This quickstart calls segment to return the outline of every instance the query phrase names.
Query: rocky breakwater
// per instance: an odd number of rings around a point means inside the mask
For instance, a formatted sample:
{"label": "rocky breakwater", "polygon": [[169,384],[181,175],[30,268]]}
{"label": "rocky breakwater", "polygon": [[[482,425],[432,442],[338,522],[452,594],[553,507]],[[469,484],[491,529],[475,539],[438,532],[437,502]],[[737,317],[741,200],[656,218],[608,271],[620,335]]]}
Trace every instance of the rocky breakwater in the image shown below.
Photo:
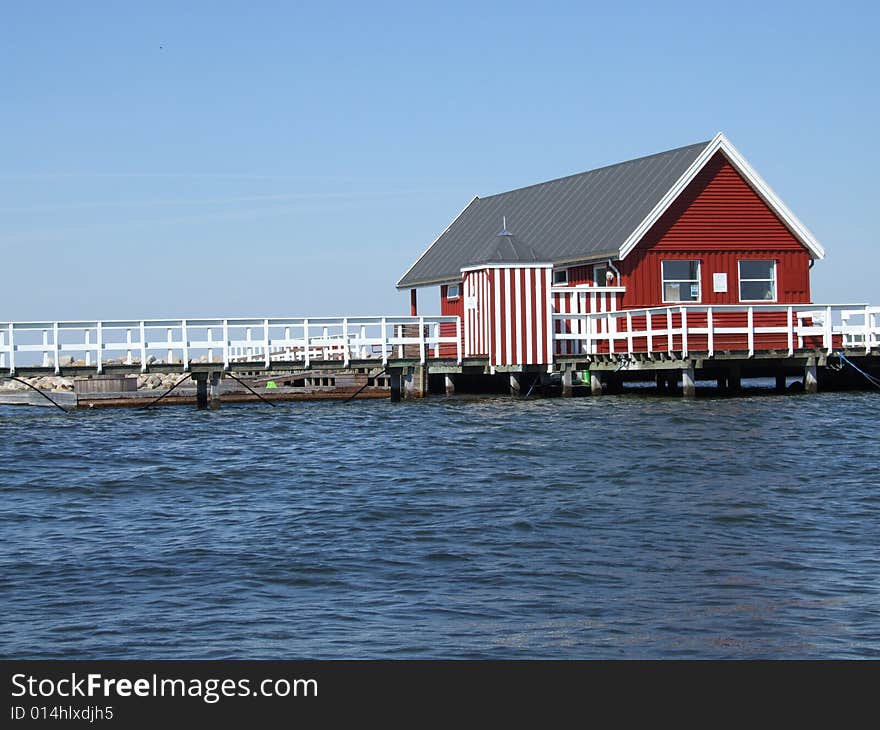
{"label": "rocky breakwater", "polygon": [[[175,385],[183,376],[179,373],[150,373],[137,375],[138,390],[153,390],[157,391],[166,390]],[[74,390],[74,378],[58,376],[41,376],[37,377],[20,378],[39,390],[61,392],[65,391],[70,392]],[[0,383],[0,390],[15,391],[23,391],[28,390],[27,386],[18,381],[3,379]]]}

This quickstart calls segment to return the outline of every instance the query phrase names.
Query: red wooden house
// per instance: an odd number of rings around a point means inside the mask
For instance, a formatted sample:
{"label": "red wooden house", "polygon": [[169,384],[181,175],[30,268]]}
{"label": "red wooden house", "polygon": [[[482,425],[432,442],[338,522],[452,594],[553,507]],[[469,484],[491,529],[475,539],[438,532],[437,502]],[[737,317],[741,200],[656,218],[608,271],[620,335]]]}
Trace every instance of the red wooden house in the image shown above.
{"label": "red wooden house", "polygon": [[410,288],[415,312],[417,287],[440,286],[441,314],[461,316],[464,357],[486,357],[492,366],[546,365],[566,354],[651,351],[659,348],[652,331],[662,332],[662,349],[688,350],[793,348],[792,321],[810,300],[810,269],[814,260],[824,258],[823,248],[722,133],[708,141],[483,198],[475,197],[397,283],[398,288]]}

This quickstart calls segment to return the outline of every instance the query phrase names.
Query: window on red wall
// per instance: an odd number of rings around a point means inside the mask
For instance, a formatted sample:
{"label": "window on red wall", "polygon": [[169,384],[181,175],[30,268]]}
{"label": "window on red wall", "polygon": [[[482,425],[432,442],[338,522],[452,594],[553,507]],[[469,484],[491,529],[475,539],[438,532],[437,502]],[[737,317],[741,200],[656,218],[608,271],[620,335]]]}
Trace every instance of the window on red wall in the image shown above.
{"label": "window on red wall", "polygon": [[776,266],[776,260],[741,260],[738,262],[739,268],[739,297],[741,302],[756,301],[775,301],[777,297]]}
{"label": "window on red wall", "polygon": [[670,260],[661,262],[662,273],[663,302],[701,302],[700,260]]}
{"label": "window on red wall", "polygon": [[458,299],[460,295],[460,286],[457,284],[450,284],[447,288],[446,298],[450,300],[454,299]]}

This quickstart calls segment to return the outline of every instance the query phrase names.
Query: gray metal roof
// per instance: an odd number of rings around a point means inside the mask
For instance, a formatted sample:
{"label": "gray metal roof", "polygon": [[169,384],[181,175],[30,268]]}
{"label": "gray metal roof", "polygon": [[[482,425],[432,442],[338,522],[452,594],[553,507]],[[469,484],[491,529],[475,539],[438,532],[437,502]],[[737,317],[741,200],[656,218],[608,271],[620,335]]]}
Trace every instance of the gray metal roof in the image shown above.
{"label": "gray metal roof", "polygon": [[[398,282],[400,288],[432,284],[459,279],[461,267],[480,263],[520,263],[531,260],[554,263],[589,259],[600,254],[614,254],[706,147],[708,141],[483,198],[475,198],[471,203]],[[500,243],[498,233],[504,217],[513,242]]]}
{"label": "gray metal roof", "polygon": [[466,265],[528,263],[547,262],[531,246],[519,240],[510,232],[503,230],[495,235],[486,246],[481,247]]}

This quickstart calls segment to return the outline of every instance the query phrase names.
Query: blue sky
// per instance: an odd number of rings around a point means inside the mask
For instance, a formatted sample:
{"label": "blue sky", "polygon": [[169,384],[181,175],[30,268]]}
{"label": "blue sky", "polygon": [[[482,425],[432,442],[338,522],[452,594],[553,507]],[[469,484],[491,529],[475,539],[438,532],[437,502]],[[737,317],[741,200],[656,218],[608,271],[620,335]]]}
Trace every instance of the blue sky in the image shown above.
{"label": "blue sky", "polygon": [[[877,149],[880,10],[872,3],[738,3],[725,9],[704,3],[399,3],[323,3],[304,8],[289,2],[89,3],[4,3],[0,28],[0,320],[188,316],[280,316],[399,313],[406,309],[406,296],[393,288],[397,279],[475,193],[484,195],[711,138],[722,129],[829,252],[813,271],[813,297],[816,302],[880,302],[879,153]],[[420,293],[425,313],[437,310],[435,291]]]}

